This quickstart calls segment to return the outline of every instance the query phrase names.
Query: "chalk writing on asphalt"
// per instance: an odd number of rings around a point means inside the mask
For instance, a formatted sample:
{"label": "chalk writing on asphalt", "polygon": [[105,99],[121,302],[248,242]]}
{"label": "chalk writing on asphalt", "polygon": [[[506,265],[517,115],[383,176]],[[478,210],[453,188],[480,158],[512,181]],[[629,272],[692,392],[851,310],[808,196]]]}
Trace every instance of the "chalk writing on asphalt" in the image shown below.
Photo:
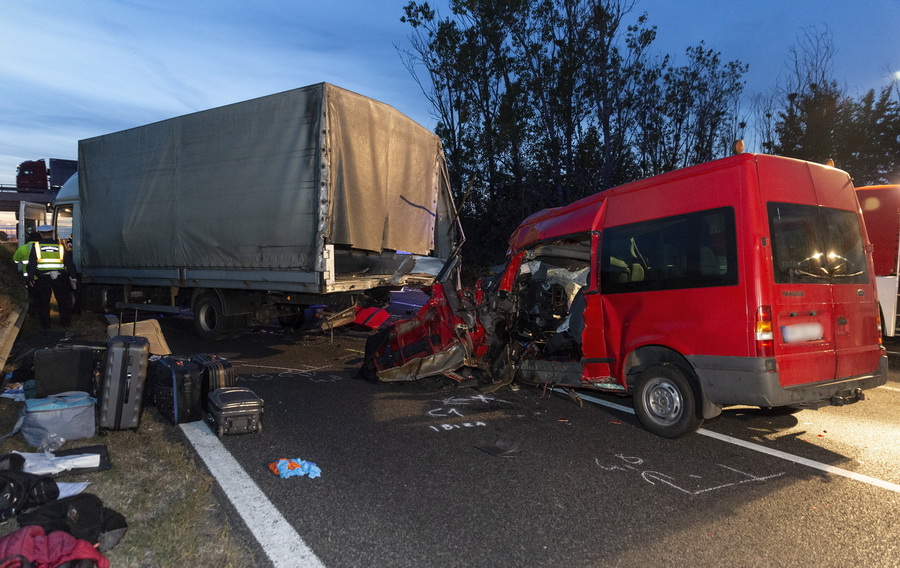
{"label": "chalk writing on asphalt", "polygon": [[453,396],[440,399],[440,403],[444,406],[469,406],[481,403],[489,405],[493,403],[507,404],[511,405],[512,403],[503,399],[483,394],[476,394],[471,396],[459,397],[453,397]]}
{"label": "chalk writing on asphalt", "polygon": [[729,482],[721,483],[706,487],[687,488],[686,485],[698,485],[703,476],[697,475],[690,475],[691,480],[679,480],[667,474],[647,468],[642,458],[623,454],[614,454],[619,461],[611,464],[601,462],[600,458],[595,458],[596,465],[606,471],[619,471],[636,473],[645,481],[652,485],[662,484],[692,496],[749,483],[760,483],[784,475],[785,471],[765,476],[758,476],[721,464],[715,464],[720,468],[728,471],[727,476]]}
{"label": "chalk writing on asphalt", "polygon": [[[473,422],[465,422],[445,423],[437,425],[428,425],[429,428],[435,431],[447,431],[466,428],[482,427],[488,425],[482,421],[475,421]],[[466,416],[460,410],[454,407],[440,407],[428,411],[427,415],[432,418],[462,417]]]}
{"label": "chalk writing on asphalt", "polygon": [[[336,373],[321,372],[328,369],[327,365],[322,367],[289,368],[277,367],[263,367],[273,370],[269,372],[242,374],[240,376],[242,381],[251,382],[261,382],[276,379],[300,379],[315,383],[332,382],[342,381],[343,377]],[[253,368],[262,368],[254,365]]]}
{"label": "chalk writing on asphalt", "polygon": [[[463,407],[464,410],[474,405],[481,404],[490,405],[496,403],[512,404],[507,401],[490,396],[479,394],[469,396],[463,397],[449,397],[443,398],[438,401],[441,406],[427,411],[427,415],[431,418],[462,418],[466,415],[457,407]],[[428,425],[428,427],[434,431],[448,431],[460,429],[482,427],[487,426],[485,421],[477,421],[445,423],[437,425]]]}
{"label": "chalk writing on asphalt", "polygon": [[430,428],[435,431],[448,431],[458,429],[481,427],[488,425],[482,421],[477,421],[475,422],[468,422],[449,424],[441,424],[437,426],[433,425],[429,425],[429,429]]}

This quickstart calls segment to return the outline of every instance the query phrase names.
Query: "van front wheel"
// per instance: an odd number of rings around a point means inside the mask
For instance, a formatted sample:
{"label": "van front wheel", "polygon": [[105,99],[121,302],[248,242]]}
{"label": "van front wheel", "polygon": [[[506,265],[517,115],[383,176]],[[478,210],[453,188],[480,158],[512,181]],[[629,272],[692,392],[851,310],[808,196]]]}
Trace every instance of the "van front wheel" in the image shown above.
{"label": "van front wheel", "polygon": [[638,376],[634,393],[634,404],[636,415],[645,428],[657,435],[668,438],[676,438],[696,431],[704,421],[697,414],[694,390],[684,372],[677,366],[667,363],[650,366]]}

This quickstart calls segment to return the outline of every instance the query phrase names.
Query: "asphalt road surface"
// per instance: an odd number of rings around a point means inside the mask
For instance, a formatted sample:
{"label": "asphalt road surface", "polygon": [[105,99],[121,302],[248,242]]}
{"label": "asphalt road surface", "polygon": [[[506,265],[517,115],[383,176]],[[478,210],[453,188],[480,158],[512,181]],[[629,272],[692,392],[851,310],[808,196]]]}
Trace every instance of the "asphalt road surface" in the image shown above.
{"label": "asphalt road surface", "polygon": [[[239,374],[238,385],[251,387],[266,401],[263,433],[228,436],[220,444],[240,468],[222,478],[255,486],[265,498],[254,498],[257,515],[244,524],[240,505],[226,507],[235,526],[258,537],[260,562],[278,566],[368,567],[671,566],[900,566],[900,379],[895,365],[887,386],[868,392],[866,402],[775,417],[751,407],[728,408],[696,434],[679,440],[662,439],[644,430],[633,415],[630,399],[585,392],[580,405],[564,394],[527,387],[482,394],[470,387],[450,390],[437,382],[374,385],[354,378],[368,332],[348,327],[322,337],[260,329],[238,339],[216,344],[198,341],[183,323],[164,323],[167,340],[175,353],[215,352],[230,359]],[[322,473],[319,478],[275,476],[266,465],[282,457],[315,461]],[[300,553],[278,548],[284,527],[301,543]],[[413,311],[415,301],[397,296],[395,312]]]}

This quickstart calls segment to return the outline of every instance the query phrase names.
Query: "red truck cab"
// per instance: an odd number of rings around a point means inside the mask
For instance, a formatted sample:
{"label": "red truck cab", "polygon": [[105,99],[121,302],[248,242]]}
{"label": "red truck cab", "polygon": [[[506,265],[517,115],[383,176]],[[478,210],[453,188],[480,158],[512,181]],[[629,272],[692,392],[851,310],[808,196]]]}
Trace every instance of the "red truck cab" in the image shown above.
{"label": "red truck cab", "polygon": [[46,191],[48,188],[48,171],[45,161],[42,159],[33,161],[24,161],[18,165],[16,175],[16,185],[19,190],[28,191]]}

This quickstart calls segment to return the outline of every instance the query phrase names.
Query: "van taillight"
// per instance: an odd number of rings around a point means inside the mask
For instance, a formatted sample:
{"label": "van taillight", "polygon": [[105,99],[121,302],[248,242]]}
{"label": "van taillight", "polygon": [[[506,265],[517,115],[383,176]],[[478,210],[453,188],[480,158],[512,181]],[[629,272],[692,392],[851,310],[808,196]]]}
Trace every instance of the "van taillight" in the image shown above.
{"label": "van taillight", "polygon": [[771,306],[760,306],[757,311],[755,328],[756,350],[757,357],[770,357],[774,356],[774,341],[772,317],[772,311]]}
{"label": "van taillight", "polygon": [[[879,345],[883,345],[883,331],[882,318],[880,317],[876,317],[877,325],[877,340]],[[875,305],[876,314],[880,314],[880,305],[877,301]]]}

